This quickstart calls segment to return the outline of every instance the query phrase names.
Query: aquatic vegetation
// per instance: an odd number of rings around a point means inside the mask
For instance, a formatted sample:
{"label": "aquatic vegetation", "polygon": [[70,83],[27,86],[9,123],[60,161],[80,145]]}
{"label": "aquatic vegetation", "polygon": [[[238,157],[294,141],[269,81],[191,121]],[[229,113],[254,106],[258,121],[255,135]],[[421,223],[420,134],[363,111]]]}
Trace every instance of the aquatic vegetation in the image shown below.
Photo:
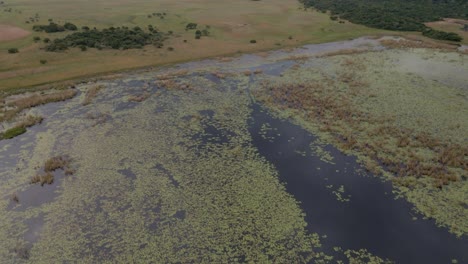
{"label": "aquatic vegetation", "polygon": [[133,102],[142,102],[149,98],[152,95],[149,92],[145,92],[139,95],[133,95],[128,98],[128,101]]}
{"label": "aquatic vegetation", "polygon": [[[455,193],[461,194],[467,185],[465,180],[456,185],[468,171],[467,161],[468,147],[462,136],[468,131],[467,123],[456,117],[468,114],[468,110],[462,99],[449,95],[466,93],[456,87],[435,83],[423,78],[408,74],[397,67],[404,67],[391,62],[392,56],[403,57],[405,53],[401,52],[386,51],[386,52],[334,56],[325,62],[331,65],[320,69],[304,67],[286,72],[282,77],[266,79],[260,82],[252,92],[256,99],[266,104],[280,116],[291,117],[300,124],[321,136],[324,140],[337,146],[347,153],[357,155],[362,163],[370,171],[393,181],[398,190],[405,192],[423,191],[427,193],[425,202],[408,193],[404,197],[415,203],[417,209],[429,216],[436,218],[438,224],[449,226],[452,231],[456,228],[458,236],[468,231],[465,221],[468,213],[461,204],[455,201],[455,196],[441,204],[439,193],[449,186],[460,188]],[[456,62],[459,67],[466,68],[457,54],[450,63]],[[427,89],[431,89],[437,98],[427,96]],[[425,204],[429,201],[434,204],[429,212]],[[423,179],[428,179],[431,184],[429,188]],[[457,106],[449,109],[446,105]],[[452,208],[451,214],[447,208]]]}
{"label": "aquatic vegetation", "polygon": [[11,194],[10,198],[13,202],[18,203],[19,203],[19,198],[17,194],[18,193],[14,193],[12,194]]}
{"label": "aquatic vegetation", "polygon": [[82,105],[87,105],[91,103],[92,101],[97,95],[100,90],[104,88],[104,86],[102,85],[96,85],[98,86],[93,86],[89,88],[88,89],[86,92],[85,97],[82,103]]}
{"label": "aquatic vegetation", "polygon": [[345,196],[345,189],[343,185],[340,185],[340,187],[332,192],[336,197],[338,201],[343,202],[349,202],[351,197],[351,195],[349,195]]}
{"label": "aquatic vegetation", "polygon": [[40,183],[42,187],[43,186],[46,184],[52,184],[54,181],[54,176],[51,172],[47,172],[44,174],[39,174],[31,178],[31,184],[35,184]]}
{"label": "aquatic vegetation", "polygon": [[0,139],[10,139],[25,133],[27,131],[25,127],[14,127],[10,129],[9,129],[4,132],[0,133]]}
{"label": "aquatic vegetation", "polygon": [[66,157],[61,156],[57,156],[49,159],[45,162],[44,169],[45,172],[52,172],[58,169],[66,169],[70,167],[70,160]]}
{"label": "aquatic vegetation", "polygon": [[[63,179],[60,189],[60,196],[44,206],[29,209],[25,212],[8,212],[0,217],[10,220],[13,214],[31,217],[41,211],[46,215],[40,237],[31,247],[29,259],[33,262],[45,263],[50,261],[123,262],[134,260],[145,262],[238,262],[242,261],[263,262],[306,263],[313,258],[325,258],[326,255],[316,252],[320,242],[318,236],[307,233],[303,213],[298,204],[279,181],[276,170],[258,154],[251,142],[247,121],[250,115],[250,103],[248,95],[240,89],[217,89],[216,84],[205,78],[192,78],[192,91],[158,87],[160,94],[148,98],[146,103],[111,113],[107,125],[87,127],[85,119],[66,119],[63,123],[59,120],[53,125],[72,131],[70,145],[63,146],[57,143],[58,151],[72,154],[77,167],[76,177]],[[54,181],[55,170],[66,168],[70,162],[60,155],[44,162],[44,173],[33,178],[33,182],[44,185]],[[93,106],[101,113],[120,102],[128,102],[128,97],[124,94],[114,97],[110,93],[109,98]],[[2,239],[9,231],[18,230],[20,223],[14,223],[0,232]],[[134,177],[129,177],[117,171],[130,170]],[[122,88],[109,89],[109,93],[126,91]],[[9,260],[0,248],[0,260]],[[82,105],[77,98],[71,104]],[[66,115],[76,116],[75,109]],[[241,80],[236,84],[241,87],[245,85]],[[56,127],[46,133],[59,131]]]}
{"label": "aquatic vegetation", "polygon": [[3,139],[10,139],[25,133],[27,130],[26,128],[30,127],[42,122],[43,118],[39,116],[34,116],[28,115],[27,117],[15,124],[12,128],[8,129],[5,131],[0,133],[0,140]]}
{"label": "aquatic vegetation", "polygon": [[65,90],[51,91],[48,93],[35,93],[31,95],[18,98],[11,101],[7,103],[7,108],[1,109],[4,111],[0,111],[0,122],[7,121],[11,121],[17,114],[26,109],[37,106],[53,102],[57,102],[66,100],[71,98],[76,95],[77,91],[73,89],[67,89]]}

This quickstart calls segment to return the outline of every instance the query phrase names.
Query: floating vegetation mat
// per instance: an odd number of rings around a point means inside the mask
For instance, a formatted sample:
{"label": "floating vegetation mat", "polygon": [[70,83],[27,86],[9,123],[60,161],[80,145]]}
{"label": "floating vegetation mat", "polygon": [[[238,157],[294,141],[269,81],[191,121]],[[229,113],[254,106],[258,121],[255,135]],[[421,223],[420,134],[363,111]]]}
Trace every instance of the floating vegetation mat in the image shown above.
{"label": "floating vegetation mat", "polygon": [[[286,156],[296,155],[305,161],[312,156],[322,163],[309,175],[319,181],[320,194],[338,210],[362,202],[355,186],[334,180],[330,171],[346,175],[342,161],[351,162],[328,144],[334,143],[342,150],[356,155],[364,162],[374,162],[375,172],[389,176],[392,166],[370,158],[359,149],[362,133],[375,130],[386,124],[402,124],[408,139],[402,139],[401,159],[411,155],[428,158],[417,164],[431,164],[440,151],[463,151],[467,125],[461,114],[466,112],[466,90],[430,80],[415,73],[399,72],[394,82],[383,87],[401,87],[398,99],[391,91],[379,92],[381,82],[393,80],[387,69],[392,58],[405,58],[405,54],[395,51],[382,51],[377,41],[360,39],[346,43],[311,46],[291,52],[279,52],[264,56],[247,55],[226,62],[212,61],[193,62],[160,71],[131,74],[123,78],[79,85],[70,100],[27,109],[27,115],[44,117],[43,121],[17,137],[0,141],[0,262],[5,263],[351,263],[389,263],[392,256],[382,256],[355,243],[334,245],[336,234],[330,234],[332,241],[322,246],[328,235],[321,228],[320,214],[309,210],[308,205],[284,184],[290,177],[283,172],[285,156],[268,156],[268,148],[259,146],[259,139],[270,147],[282,143],[293,148],[284,152]],[[398,192],[414,204],[419,211],[460,235],[467,231],[466,186],[466,156],[461,160],[455,156],[444,162],[448,178],[429,175],[401,175],[394,181]],[[258,106],[252,99],[262,102],[277,116],[289,118],[318,136],[302,142],[266,117],[259,118]],[[393,105],[407,93],[420,93],[403,87],[410,85],[440,92],[404,104]],[[397,141],[391,134],[377,133],[382,145],[382,155],[391,161],[395,153],[384,147]],[[411,135],[424,133],[428,139],[438,138],[438,143],[429,149]],[[458,65],[462,57],[448,54],[431,53]],[[341,48],[364,48],[370,52],[334,53]],[[430,114],[438,128],[414,122],[424,120]],[[445,90],[450,88],[451,105],[445,105]],[[454,260],[463,261],[464,255],[454,248]],[[372,176],[375,186],[391,188]],[[379,100],[380,96],[396,100],[383,105]],[[357,176],[352,165],[349,174],[367,182],[365,177]],[[369,76],[371,70],[380,71],[374,79]],[[460,114],[446,120],[451,110]],[[406,178],[415,182],[405,186]],[[290,56],[302,58],[295,62]],[[310,105],[323,107],[319,111]],[[417,167],[410,172],[425,169]],[[411,116],[405,119],[411,109]]]}

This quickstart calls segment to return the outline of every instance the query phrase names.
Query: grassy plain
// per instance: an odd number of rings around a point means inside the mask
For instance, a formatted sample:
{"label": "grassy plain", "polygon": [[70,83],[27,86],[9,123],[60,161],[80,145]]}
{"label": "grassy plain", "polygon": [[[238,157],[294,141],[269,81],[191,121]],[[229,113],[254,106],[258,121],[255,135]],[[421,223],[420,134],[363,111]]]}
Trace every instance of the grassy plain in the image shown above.
{"label": "grassy plain", "polygon": [[[325,42],[348,39],[366,35],[380,34],[388,32],[349,23],[340,23],[330,20],[328,15],[311,10],[305,11],[297,0],[268,0],[258,1],[244,0],[230,1],[198,0],[194,1],[188,0],[175,1],[167,0],[150,1],[138,0],[124,0],[68,1],[60,0],[41,2],[30,0],[20,0],[12,2],[6,1],[0,9],[0,24],[14,26],[30,31],[34,24],[47,24],[49,18],[58,23],[71,22],[79,27],[84,26],[103,28],[114,26],[145,27],[150,24],[163,31],[173,30],[174,35],[162,50],[150,45],[140,50],[107,50],[99,51],[94,48],[82,53],[78,48],[59,53],[45,52],[42,48],[46,45],[41,42],[34,43],[33,38],[37,36],[43,38],[47,37],[53,39],[68,33],[47,34],[35,32],[23,38],[0,43],[0,91],[11,91],[22,88],[108,72],[153,65],[159,65],[209,57],[228,55],[244,52],[252,52],[311,43]],[[202,26],[209,25],[211,37],[204,37],[200,40],[195,40],[193,31],[185,31],[185,25],[191,21]],[[18,47],[20,52],[16,54],[8,54],[7,50],[12,47]],[[148,15],[159,12],[167,14],[165,19]],[[38,22],[25,23],[30,17],[34,18],[38,14]],[[4,12],[5,8],[11,8],[12,12]],[[46,64],[42,65],[39,60],[47,60]],[[257,40],[256,45],[249,42],[253,39]],[[169,51],[167,47],[173,47],[175,51]]]}

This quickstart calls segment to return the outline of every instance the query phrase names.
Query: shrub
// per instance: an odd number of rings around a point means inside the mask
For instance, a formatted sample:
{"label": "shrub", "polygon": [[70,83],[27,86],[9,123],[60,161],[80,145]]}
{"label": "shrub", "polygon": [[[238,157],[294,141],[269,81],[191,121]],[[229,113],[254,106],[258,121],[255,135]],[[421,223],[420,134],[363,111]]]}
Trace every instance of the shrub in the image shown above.
{"label": "shrub", "polygon": [[36,35],[33,39],[35,43],[36,42],[40,41],[41,38],[37,36]]}
{"label": "shrub", "polygon": [[10,48],[9,50],[8,48],[8,53],[12,54],[17,53],[20,51],[16,48]]}
{"label": "shrub", "polygon": [[76,31],[78,29],[76,25],[72,24],[73,23],[66,22],[63,27],[68,30],[72,31]]}
{"label": "shrub", "polygon": [[258,42],[255,40],[250,40],[250,43],[254,44]]}
{"label": "shrub", "polygon": [[47,62],[47,60],[42,60],[44,59],[40,60],[41,65],[42,64],[46,64]]}
{"label": "shrub", "polygon": [[197,28],[197,24],[195,23],[189,23],[187,24],[185,29],[188,30],[192,30]]}
{"label": "shrub", "polygon": [[45,43],[49,43],[50,41],[50,39],[48,38],[44,38],[43,41]]}

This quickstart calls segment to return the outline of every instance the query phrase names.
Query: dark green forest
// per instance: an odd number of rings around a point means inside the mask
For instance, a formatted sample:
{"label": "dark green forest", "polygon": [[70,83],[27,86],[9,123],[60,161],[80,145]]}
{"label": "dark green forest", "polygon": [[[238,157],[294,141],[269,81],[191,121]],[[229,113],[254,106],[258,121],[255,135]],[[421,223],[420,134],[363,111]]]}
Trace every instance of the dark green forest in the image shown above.
{"label": "dark green forest", "polygon": [[[333,16],[348,20],[354,23],[361,24],[371,27],[383,29],[405,31],[416,31],[425,32],[428,28],[423,24],[426,22],[436,21],[446,17],[455,18],[468,19],[468,0],[300,0],[306,7],[313,7],[323,12],[330,11]],[[440,33],[430,32],[429,36],[440,39],[457,40],[452,33],[448,35]]]}

